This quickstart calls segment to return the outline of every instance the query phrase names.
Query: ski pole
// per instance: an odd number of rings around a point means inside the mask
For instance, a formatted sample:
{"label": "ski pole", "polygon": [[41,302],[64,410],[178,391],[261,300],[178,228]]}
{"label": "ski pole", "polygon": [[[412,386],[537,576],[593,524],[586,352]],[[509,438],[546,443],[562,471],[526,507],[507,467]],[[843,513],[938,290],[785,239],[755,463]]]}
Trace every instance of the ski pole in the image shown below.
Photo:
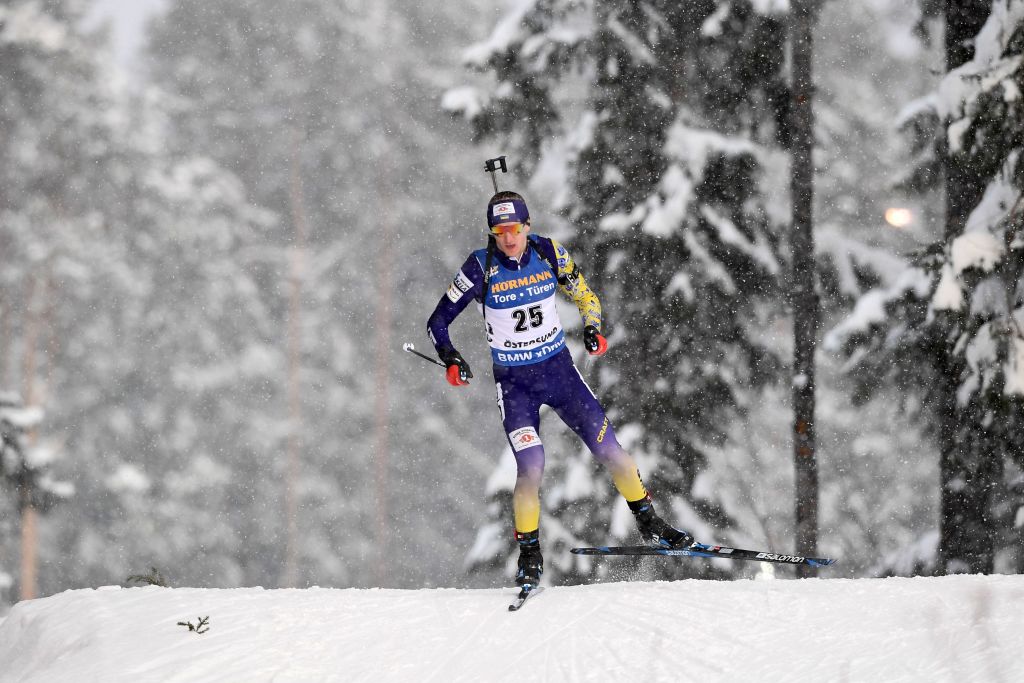
{"label": "ski pole", "polygon": [[415,350],[414,344],[408,342],[403,344],[403,350],[411,353],[429,362],[437,365],[443,368],[447,368],[444,364],[426,355]]}

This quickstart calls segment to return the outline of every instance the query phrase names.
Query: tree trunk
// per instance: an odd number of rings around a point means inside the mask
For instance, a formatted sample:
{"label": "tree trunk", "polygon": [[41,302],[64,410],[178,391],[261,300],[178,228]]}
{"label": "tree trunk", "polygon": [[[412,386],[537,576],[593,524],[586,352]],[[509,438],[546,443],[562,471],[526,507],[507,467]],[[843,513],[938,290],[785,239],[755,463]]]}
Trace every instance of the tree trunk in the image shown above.
{"label": "tree trunk", "polygon": [[966,418],[958,434],[958,442],[943,461],[942,473],[947,477],[943,482],[942,492],[943,512],[941,539],[941,573],[990,573],[994,572],[995,539],[997,534],[994,499],[1001,485],[1003,475],[1001,454],[993,445],[994,440],[985,428],[980,426],[981,415],[975,415],[975,419]]}
{"label": "tree trunk", "polygon": [[[791,134],[792,150],[791,199],[792,203],[792,287],[791,298],[794,332],[794,359],[792,385],[796,515],[796,548],[799,555],[817,556],[818,510],[818,479],[815,432],[815,369],[814,360],[819,319],[819,304],[815,288],[815,276],[813,221],[813,156],[814,135],[812,58],[813,54],[813,30],[817,8],[817,0],[798,0],[792,4],[791,44],[793,69]],[[797,570],[800,576],[810,575],[804,567]]]}
{"label": "tree trunk", "polygon": [[[18,489],[21,531],[20,542],[20,565],[19,590],[20,600],[35,599],[37,592],[37,561],[38,515],[34,504],[35,496],[35,483],[33,475],[24,459],[28,453],[22,453],[23,460]],[[45,302],[47,296],[46,287],[47,279],[33,272],[30,277],[25,306],[26,311],[22,365],[22,393],[25,407],[36,405],[37,344],[45,322],[44,315],[39,309],[43,306],[36,300],[40,298]],[[43,291],[41,297],[37,296],[37,287]]]}
{"label": "tree trunk", "polygon": [[[987,19],[991,8],[991,0],[947,0],[945,19],[945,48],[947,73],[959,67],[974,58],[974,39]],[[944,235],[947,242],[961,233],[970,214],[977,205],[986,186],[985,179],[980,177],[975,170],[948,156],[944,170],[946,179],[946,218]]]}
{"label": "tree trunk", "polygon": [[287,384],[289,427],[286,450],[285,489],[285,517],[286,527],[285,562],[281,582],[282,587],[295,587],[298,579],[299,532],[298,517],[298,506],[302,437],[301,371],[302,367],[302,296],[308,228],[308,223],[304,207],[301,167],[301,131],[293,130],[289,200],[294,231],[294,242],[289,252],[289,286],[287,339],[288,345],[288,377]]}
{"label": "tree trunk", "polygon": [[391,344],[393,278],[391,264],[393,257],[391,214],[386,207],[379,223],[379,244],[377,250],[377,271],[378,293],[376,317],[377,347],[375,361],[375,377],[376,391],[374,412],[375,416],[375,515],[377,554],[375,570],[375,582],[378,587],[382,586],[389,575],[390,516],[389,495],[390,490],[389,473],[389,392]]}
{"label": "tree trunk", "polygon": [[19,489],[19,496],[21,524],[21,555],[19,600],[26,600],[34,599],[37,595],[37,552],[38,540],[37,524],[38,514],[33,503],[33,485],[30,477],[26,477]]}
{"label": "tree trunk", "polygon": [[[993,571],[995,526],[991,508],[992,497],[1001,478],[1001,454],[982,427],[976,406],[959,404],[955,395],[963,367],[962,355],[955,352],[960,324],[958,320],[939,320],[935,327],[936,335],[943,337],[936,346],[939,375],[947,379],[937,389],[940,393],[940,532],[938,572],[942,574],[967,572],[986,573]],[[947,0],[945,10],[945,46],[947,71],[953,71],[974,57],[973,40],[986,20],[991,8],[990,0]],[[947,155],[945,167],[945,217],[944,236],[947,243],[962,233],[969,215],[977,205],[985,188],[985,181],[974,169]]]}
{"label": "tree trunk", "polygon": [[[13,306],[8,304],[4,289],[0,287],[0,390],[11,386],[11,366],[9,359],[12,354],[12,328]],[[0,239],[0,253],[2,253],[3,247],[2,239]],[[0,263],[0,268],[5,264]]]}

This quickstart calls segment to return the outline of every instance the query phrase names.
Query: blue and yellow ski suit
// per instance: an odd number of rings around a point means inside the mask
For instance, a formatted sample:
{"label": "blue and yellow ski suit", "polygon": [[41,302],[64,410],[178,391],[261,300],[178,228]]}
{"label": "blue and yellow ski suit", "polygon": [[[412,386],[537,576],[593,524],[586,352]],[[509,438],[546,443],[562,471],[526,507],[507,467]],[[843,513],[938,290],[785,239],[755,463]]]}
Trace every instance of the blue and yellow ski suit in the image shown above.
{"label": "blue and yellow ski suit", "polygon": [[555,240],[529,234],[527,248],[517,262],[494,249],[488,291],[484,293],[484,269],[487,258],[486,248],[475,251],[468,257],[428,320],[428,333],[438,353],[454,349],[448,333],[449,324],[474,300],[482,307],[491,351],[498,406],[505,431],[517,462],[517,482],[512,496],[516,531],[522,533],[538,530],[540,509],[539,490],[544,464],[544,448],[539,433],[539,408],[547,404],[584,441],[596,458],[609,468],[615,486],[628,502],[643,499],[647,494],[632,457],[622,449],[600,403],[575,366],[565,343],[564,331],[555,304],[555,293],[558,288],[575,302],[585,324],[601,329],[601,305],[565,248]]}

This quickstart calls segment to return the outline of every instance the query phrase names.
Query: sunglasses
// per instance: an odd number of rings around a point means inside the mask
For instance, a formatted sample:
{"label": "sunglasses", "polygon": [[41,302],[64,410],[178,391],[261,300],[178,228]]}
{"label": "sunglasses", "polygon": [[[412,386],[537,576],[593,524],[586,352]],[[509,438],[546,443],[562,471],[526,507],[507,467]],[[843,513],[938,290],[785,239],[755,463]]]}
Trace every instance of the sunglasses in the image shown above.
{"label": "sunglasses", "polygon": [[517,222],[515,223],[506,223],[497,225],[490,227],[490,233],[497,236],[498,235],[508,234],[519,235],[525,225]]}

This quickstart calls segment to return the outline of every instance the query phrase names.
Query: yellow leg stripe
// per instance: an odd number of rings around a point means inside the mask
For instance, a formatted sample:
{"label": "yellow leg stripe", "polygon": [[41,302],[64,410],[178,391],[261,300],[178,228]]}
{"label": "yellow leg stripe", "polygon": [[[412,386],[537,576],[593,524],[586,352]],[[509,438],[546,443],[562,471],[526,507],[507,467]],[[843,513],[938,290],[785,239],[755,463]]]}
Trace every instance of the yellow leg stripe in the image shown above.
{"label": "yellow leg stripe", "polygon": [[621,495],[628,501],[632,502],[644,498],[648,493],[641,479],[637,468],[632,458],[628,455],[610,467],[613,483]]}
{"label": "yellow leg stripe", "polygon": [[518,479],[513,495],[513,511],[516,532],[525,533],[537,530],[539,526],[540,509],[539,490],[537,486],[528,480]]}

